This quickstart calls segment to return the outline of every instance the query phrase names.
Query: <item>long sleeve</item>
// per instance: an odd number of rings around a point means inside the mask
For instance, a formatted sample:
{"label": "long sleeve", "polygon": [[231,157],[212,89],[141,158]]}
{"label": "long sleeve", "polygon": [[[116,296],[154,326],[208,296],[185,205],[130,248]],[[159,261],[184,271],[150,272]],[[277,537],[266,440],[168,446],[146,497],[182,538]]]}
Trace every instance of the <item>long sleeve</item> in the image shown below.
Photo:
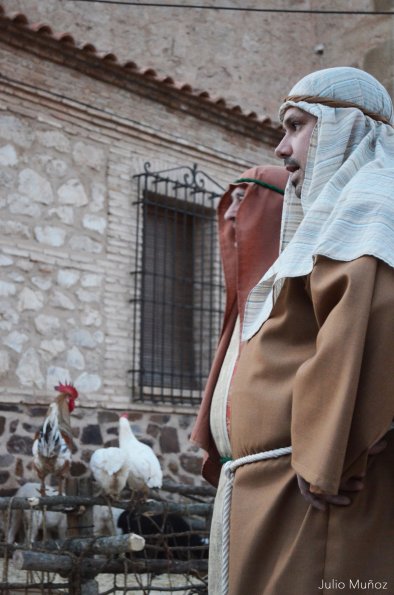
{"label": "long sleeve", "polygon": [[328,493],[337,493],[341,479],[365,472],[368,448],[388,430],[394,414],[394,351],[393,347],[394,273],[390,267],[371,257],[365,256],[347,263],[338,262],[319,256],[309,279],[308,291],[313,305],[318,331],[314,355],[301,365],[296,375],[293,389],[291,434],[293,449],[292,464],[294,469],[311,484]]}

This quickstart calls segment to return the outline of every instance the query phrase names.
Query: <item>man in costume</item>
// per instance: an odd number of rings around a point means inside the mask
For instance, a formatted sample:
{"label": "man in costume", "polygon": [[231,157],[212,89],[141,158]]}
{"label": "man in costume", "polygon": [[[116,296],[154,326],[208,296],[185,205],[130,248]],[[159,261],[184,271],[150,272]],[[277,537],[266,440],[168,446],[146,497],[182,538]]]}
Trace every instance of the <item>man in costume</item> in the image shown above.
{"label": "man in costume", "polygon": [[[288,172],[282,167],[266,165],[252,168],[244,172],[239,179],[232,183],[222,197],[218,206],[219,241],[225,281],[226,295],[226,304],[221,336],[206,386],[202,403],[191,438],[206,451],[203,466],[203,475],[214,487],[218,485],[223,460],[231,457],[231,452],[228,433],[228,417],[229,413],[228,390],[240,343],[240,329],[242,325],[244,306],[249,292],[278,256],[279,252],[279,239],[284,190],[288,177]],[[215,503],[215,510],[210,541],[209,576],[209,594],[214,595],[221,586],[217,583],[221,544],[219,540],[221,505],[221,489],[219,488]]]}
{"label": "man in costume", "polygon": [[[394,153],[393,106],[387,91],[373,77],[358,69],[343,67],[314,72],[295,85],[279,110],[285,135],[275,152],[291,173],[285,194],[280,256],[248,296],[243,326],[242,347],[230,390],[231,407],[230,430],[232,461],[226,464],[227,481],[223,534],[222,592],[231,595],[305,595],[394,591],[394,431],[390,431],[394,414],[394,271]],[[377,443],[386,446],[380,453],[370,457]]]}
{"label": "man in costume", "polygon": [[[191,438],[207,452],[203,464],[203,476],[213,485],[217,487],[221,468],[221,458],[231,457],[226,421],[227,401],[218,402],[218,412],[212,413],[211,406],[220,373],[224,374],[223,363],[227,354],[228,359],[233,351],[237,357],[240,338],[240,325],[248,293],[272,264],[279,254],[279,239],[284,190],[288,177],[285,168],[277,166],[257,166],[246,171],[235,182],[231,184],[220,200],[217,211],[218,215],[219,240],[226,292],[226,302],[222,329],[217,349],[205,389],[203,399]],[[211,413],[214,418],[213,423],[225,428],[216,430],[216,441],[212,434],[210,419]],[[226,373],[226,378],[221,378],[224,384],[230,382]],[[219,422],[214,421],[220,416],[220,409],[223,413]],[[233,336],[233,349],[228,349]],[[218,393],[214,401],[218,401]]]}

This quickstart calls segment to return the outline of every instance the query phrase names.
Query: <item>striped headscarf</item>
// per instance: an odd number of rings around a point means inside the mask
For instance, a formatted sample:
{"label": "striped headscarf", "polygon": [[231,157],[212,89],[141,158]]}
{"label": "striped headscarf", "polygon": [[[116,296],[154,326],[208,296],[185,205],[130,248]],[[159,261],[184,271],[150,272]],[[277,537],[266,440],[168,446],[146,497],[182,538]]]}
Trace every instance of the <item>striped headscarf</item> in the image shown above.
{"label": "striped headscarf", "polygon": [[281,233],[281,255],[251,292],[247,302],[243,330],[243,340],[247,340],[255,334],[268,317],[286,278],[310,274],[316,256],[321,255],[339,261],[350,261],[364,255],[371,255],[394,267],[394,152],[393,105],[385,88],[372,76],[358,69],[347,67],[339,67],[314,72],[295,85],[281,107],[279,114],[282,120],[287,107],[295,106],[317,117],[317,123],[311,137],[300,201],[295,195],[293,187],[289,181],[285,194]]}

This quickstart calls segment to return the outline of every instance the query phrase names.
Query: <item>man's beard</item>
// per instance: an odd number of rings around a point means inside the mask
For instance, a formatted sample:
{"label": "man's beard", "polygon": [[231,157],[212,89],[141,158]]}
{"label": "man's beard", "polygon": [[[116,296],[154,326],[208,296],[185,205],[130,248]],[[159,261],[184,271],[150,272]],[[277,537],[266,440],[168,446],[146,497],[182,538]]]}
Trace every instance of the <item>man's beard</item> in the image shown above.
{"label": "man's beard", "polygon": [[[291,183],[295,189],[295,193],[297,198],[301,198],[301,194],[304,177],[304,171],[297,160],[292,157],[286,157],[284,160],[284,165],[290,168],[294,168],[293,173],[290,169],[290,175],[291,173],[290,179]],[[297,181],[297,177],[299,178]]]}

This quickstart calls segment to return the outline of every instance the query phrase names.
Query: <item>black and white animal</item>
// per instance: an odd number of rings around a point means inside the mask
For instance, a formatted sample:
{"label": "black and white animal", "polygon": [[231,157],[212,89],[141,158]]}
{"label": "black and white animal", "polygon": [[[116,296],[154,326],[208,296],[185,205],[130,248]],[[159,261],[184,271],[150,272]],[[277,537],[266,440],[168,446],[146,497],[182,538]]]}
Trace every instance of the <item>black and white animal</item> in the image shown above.
{"label": "black and white animal", "polygon": [[199,534],[192,532],[190,525],[181,515],[172,513],[164,514],[152,514],[154,515],[142,514],[137,515],[133,512],[125,510],[118,518],[117,525],[124,533],[136,533],[145,538],[145,550],[133,553],[135,556],[151,559],[170,559],[183,560],[208,558],[208,539]]}

